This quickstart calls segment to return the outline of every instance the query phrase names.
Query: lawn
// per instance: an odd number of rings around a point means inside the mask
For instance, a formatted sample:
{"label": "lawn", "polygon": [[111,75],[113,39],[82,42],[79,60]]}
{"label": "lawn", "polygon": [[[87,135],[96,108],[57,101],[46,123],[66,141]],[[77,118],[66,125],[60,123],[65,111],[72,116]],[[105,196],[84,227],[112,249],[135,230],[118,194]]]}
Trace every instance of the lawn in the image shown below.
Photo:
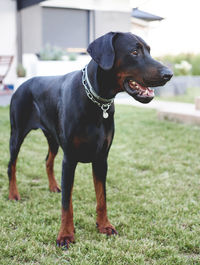
{"label": "lawn", "polygon": [[[45,171],[45,158],[47,151],[47,145],[45,139],[40,131],[33,131],[27,138],[22,146],[18,161],[18,187],[22,198],[21,202],[8,201],[8,186],[7,173],[9,130],[8,108],[0,108],[0,213],[0,264],[4,265],[19,264],[56,264],[87,265],[101,264],[105,265],[138,264],[182,265],[200,264],[200,127],[172,123],[168,121],[157,121],[156,111],[126,106],[116,106],[116,129],[115,138],[110,153],[107,189],[108,214],[112,224],[117,228],[119,236],[107,237],[97,232],[95,225],[95,196],[91,171],[91,166],[87,164],[79,164],[77,169],[73,194],[74,216],[76,231],[76,243],[70,246],[69,251],[63,251],[55,246],[55,242],[60,224],[60,215],[61,195],[50,193],[48,189],[48,183]],[[60,183],[62,153],[61,149],[56,159],[55,169],[57,179]]]}

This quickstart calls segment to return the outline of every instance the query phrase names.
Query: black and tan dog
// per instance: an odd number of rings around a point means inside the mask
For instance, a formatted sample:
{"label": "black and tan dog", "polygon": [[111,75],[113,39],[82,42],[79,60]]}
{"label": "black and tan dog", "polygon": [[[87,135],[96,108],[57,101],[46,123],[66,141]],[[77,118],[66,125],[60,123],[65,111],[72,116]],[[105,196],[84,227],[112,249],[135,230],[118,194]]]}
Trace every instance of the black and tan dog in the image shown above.
{"label": "black and tan dog", "polygon": [[154,91],[148,87],[164,85],[172,77],[172,73],[169,69],[150,57],[150,47],[139,37],[130,33],[110,32],[91,43],[87,49],[92,58],[87,67],[80,71],[76,71],[62,76],[40,77],[33,78],[22,84],[14,94],[11,101],[10,110],[11,133],[10,142],[10,161],[8,166],[9,186],[9,199],[14,200],[20,199],[16,183],[16,163],[20,147],[26,135],[33,129],[41,128],[47,139],[49,147],[46,163],[50,191],[55,192],[60,191],[54,176],[53,166],[55,157],[60,145],[64,153],[62,168],[62,179],[61,183],[62,193],[62,210],[61,227],[57,239],[57,245],[68,247],[70,242],[74,242],[74,232],[72,198],[72,193],[75,169],[78,162],[92,163],[94,184],[96,193],[97,205],[97,226],[100,233],[104,233],[108,235],[117,234],[115,227],[108,221],[106,206],[106,188],[107,158],[114,134],[114,106],[113,99],[118,92],[125,91],[135,99],[143,103],[149,103],[154,98]]}

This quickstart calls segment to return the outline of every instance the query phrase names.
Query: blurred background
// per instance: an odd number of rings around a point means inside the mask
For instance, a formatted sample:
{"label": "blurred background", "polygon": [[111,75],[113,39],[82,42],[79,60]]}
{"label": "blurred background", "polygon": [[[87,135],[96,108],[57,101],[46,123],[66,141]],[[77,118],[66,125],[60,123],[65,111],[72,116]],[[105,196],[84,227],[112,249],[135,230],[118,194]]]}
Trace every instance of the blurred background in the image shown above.
{"label": "blurred background", "polygon": [[200,11],[200,1],[196,0],[170,0],[166,1],[152,0],[60,0],[0,0],[0,34],[1,38],[0,47],[0,73],[1,91],[16,89],[25,79],[38,75],[51,75],[64,74],[73,70],[82,68],[90,59],[86,52],[88,44],[96,38],[109,31],[118,31],[131,32],[140,36],[151,46],[151,54],[174,70],[175,76],[169,84],[164,88],[156,90],[157,96],[168,98],[179,95],[182,101],[192,102],[196,96],[200,94],[200,35],[197,30],[200,23],[199,9]]}

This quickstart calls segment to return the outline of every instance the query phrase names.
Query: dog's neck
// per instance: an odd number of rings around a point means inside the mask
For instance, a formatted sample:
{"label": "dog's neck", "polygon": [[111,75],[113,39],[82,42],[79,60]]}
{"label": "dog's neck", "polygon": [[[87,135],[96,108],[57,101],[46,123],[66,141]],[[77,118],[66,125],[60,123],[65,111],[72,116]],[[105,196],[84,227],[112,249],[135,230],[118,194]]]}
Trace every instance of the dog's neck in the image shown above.
{"label": "dog's neck", "polygon": [[91,84],[96,93],[101,97],[107,99],[114,98],[117,93],[116,94],[115,76],[112,70],[106,71],[99,67],[97,63],[93,60],[91,60],[88,65],[87,69],[88,73],[88,77]]}

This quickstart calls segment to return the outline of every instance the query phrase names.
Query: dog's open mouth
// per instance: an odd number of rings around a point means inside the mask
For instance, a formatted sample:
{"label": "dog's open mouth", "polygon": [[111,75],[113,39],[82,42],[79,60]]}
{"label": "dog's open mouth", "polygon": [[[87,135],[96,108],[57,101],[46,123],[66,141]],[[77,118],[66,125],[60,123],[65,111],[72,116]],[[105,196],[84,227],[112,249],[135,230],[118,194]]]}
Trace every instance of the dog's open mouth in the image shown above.
{"label": "dog's open mouth", "polygon": [[124,87],[128,94],[129,94],[137,100],[141,102],[142,103],[149,103],[154,97],[154,90],[147,87],[143,86],[132,79],[128,79],[130,80],[125,80],[124,85]]}
{"label": "dog's open mouth", "polygon": [[134,89],[138,91],[141,96],[155,97],[154,96],[154,90],[147,87],[144,87],[139,84],[136,82],[132,80],[129,80],[128,84],[131,89]]}

